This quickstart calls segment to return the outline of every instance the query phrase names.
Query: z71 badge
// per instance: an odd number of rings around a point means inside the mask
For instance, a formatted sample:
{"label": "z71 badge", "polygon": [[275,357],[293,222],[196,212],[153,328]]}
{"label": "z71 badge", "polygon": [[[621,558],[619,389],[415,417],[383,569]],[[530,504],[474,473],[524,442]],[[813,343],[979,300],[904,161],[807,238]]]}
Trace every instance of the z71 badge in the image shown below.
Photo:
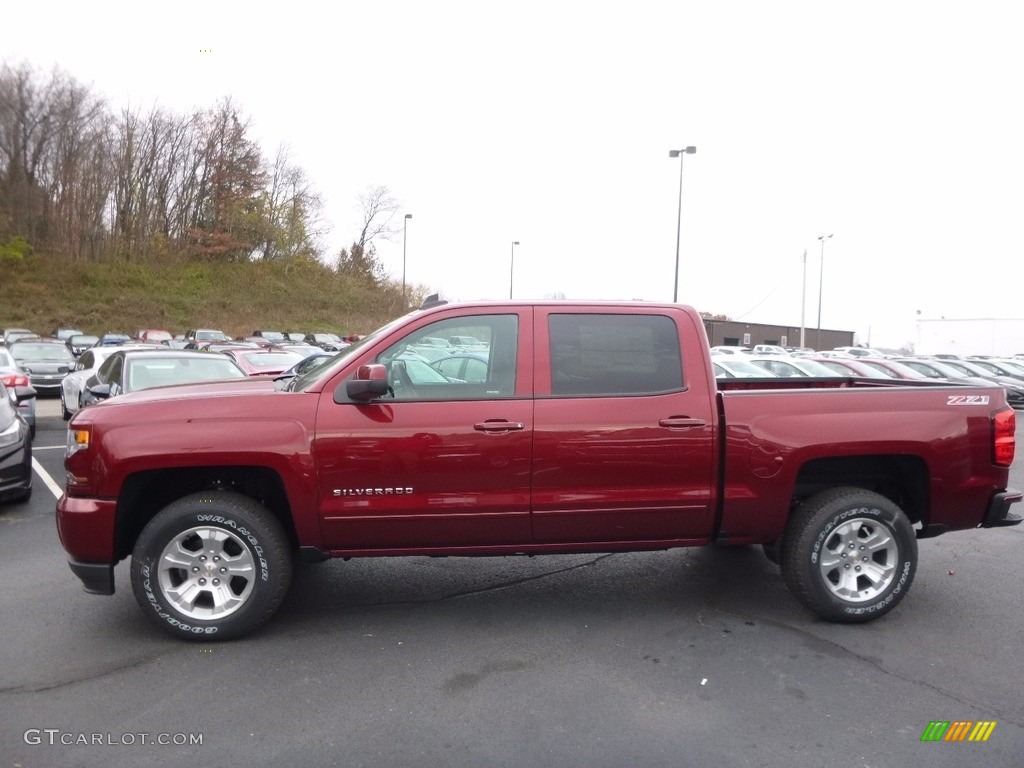
{"label": "z71 badge", "polygon": [[988,405],[990,400],[989,396],[985,395],[958,395],[956,396],[948,396],[947,405]]}

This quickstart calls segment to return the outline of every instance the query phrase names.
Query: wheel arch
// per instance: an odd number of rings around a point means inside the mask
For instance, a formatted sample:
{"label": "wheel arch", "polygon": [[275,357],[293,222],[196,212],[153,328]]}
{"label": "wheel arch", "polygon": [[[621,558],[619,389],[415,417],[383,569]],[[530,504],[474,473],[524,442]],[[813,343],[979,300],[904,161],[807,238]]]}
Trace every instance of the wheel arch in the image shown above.
{"label": "wheel arch", "polygon": [[268,509],[282,525],[293,549],[298,547],[298,538],[287,493],[281,476],[273,469],[257,466],[222,466],[149,470],[138,472],[126,478],[118,501],[116,517],[115,554],[118,561],[130,555],[143,529],[154,516],[172,502],[196,492],[217,490],[237,493],[255,500]]}
{"label": "wheel arch", "polygon": [[930,506],[930,477],[927,463],[920,456],[906,455],[887,455],[883,454],[820,458],[809,461],[801,467],[796,480],[792,502],[794,508],[807,499],[822,491],[841,486],[859,487],[882,495],[901,508],[912,523],[926,523]]}

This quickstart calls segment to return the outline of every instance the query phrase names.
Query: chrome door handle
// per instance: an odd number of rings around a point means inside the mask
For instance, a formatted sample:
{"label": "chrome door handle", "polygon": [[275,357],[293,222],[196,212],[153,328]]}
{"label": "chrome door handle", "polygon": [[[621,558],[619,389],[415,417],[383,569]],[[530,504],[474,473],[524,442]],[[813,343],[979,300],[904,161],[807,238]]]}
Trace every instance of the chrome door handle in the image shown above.
{"label": "chrome door handle", "polygon": [[485,432],[499,432],[520,431],[525,429],[525,425],[520,422],[512,422],[501,420],[490,420],[474,424],[474,430]]}
{"label": "chrome door handle", "polygon": [[671,428],[684,428],[701,427],[706,425],[706,421],[702,419],[683,417],[671,417],[659,420],[659,426]]}

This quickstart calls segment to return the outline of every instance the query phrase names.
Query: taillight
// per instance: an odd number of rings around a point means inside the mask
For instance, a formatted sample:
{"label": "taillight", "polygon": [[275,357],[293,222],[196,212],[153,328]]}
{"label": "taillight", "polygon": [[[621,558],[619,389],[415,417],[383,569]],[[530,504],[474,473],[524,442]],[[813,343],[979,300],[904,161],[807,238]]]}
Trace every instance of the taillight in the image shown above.
{"label": "taillight", "polygon": [[1009,408],[996,413],[993,418],[993,461],[997,466],[1008,467],[1012,465],[1015,453],[1015,412]]}
{"label": "taillight", "polygon": [[10,388],[19,387],[28,387],[30,384],[29,376],[19,373],[0,374],[0,379],[6,387]]}

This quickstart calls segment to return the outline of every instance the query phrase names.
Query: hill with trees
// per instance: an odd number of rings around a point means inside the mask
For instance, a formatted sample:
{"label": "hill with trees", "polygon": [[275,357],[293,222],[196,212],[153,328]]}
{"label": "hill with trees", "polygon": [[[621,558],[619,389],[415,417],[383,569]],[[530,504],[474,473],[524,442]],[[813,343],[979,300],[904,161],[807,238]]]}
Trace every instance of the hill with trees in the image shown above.
{"label": "hill with trees", "polygon": [[111,109],[102,97],[59,70],[43,76],[27,65],[4,64],[0,68],[0,325],[24,325],[40,332],[64,324],[92,331],[162,327],[178,331],[197,326],[215,326],[240,335],[260,326],[296,330],[366,331],[390,319],[421,299],[422,288],[407,293],[384,274],[373,243],[394,234],[398,204],[386,187],[371,188],[360,198],[364,221],[351,246],[335,254],[325,253],[322,203],[303,170],[292,162],[285,146],[268,156],[250,137],[249,120],[229,98],[192,114],[175,114],[165,110]]}

